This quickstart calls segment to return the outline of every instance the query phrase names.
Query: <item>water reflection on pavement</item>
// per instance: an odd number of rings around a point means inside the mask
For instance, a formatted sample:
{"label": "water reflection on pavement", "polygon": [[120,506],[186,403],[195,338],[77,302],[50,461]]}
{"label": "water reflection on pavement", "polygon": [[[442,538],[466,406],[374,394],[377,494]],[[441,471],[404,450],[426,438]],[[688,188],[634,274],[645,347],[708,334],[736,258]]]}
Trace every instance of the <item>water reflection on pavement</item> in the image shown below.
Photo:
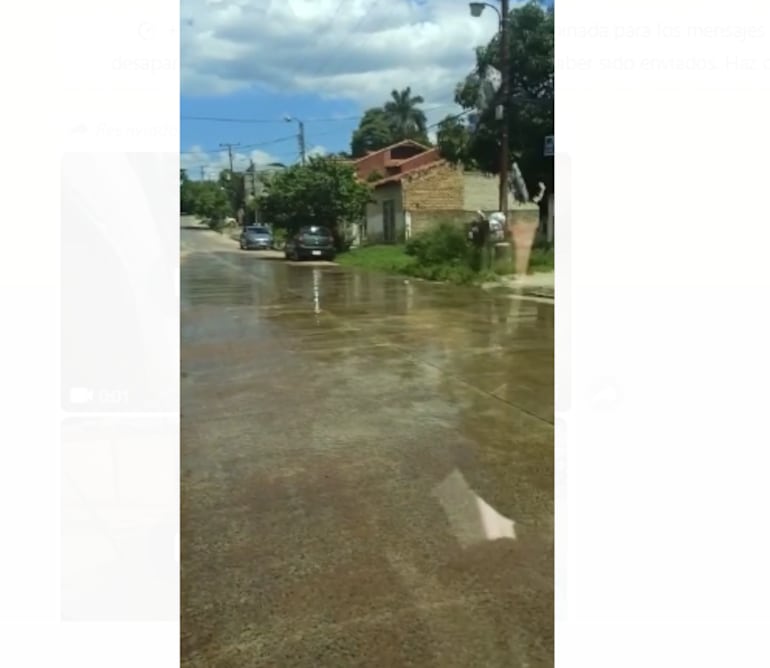
{"label": "water reflection on pavement", "polygon": [[486,294],[478,290],[425,284],[319,266],[291,266],[208,245],[201,233],[189,232],[182,267],[182,666],[553,666],[553,306]]}

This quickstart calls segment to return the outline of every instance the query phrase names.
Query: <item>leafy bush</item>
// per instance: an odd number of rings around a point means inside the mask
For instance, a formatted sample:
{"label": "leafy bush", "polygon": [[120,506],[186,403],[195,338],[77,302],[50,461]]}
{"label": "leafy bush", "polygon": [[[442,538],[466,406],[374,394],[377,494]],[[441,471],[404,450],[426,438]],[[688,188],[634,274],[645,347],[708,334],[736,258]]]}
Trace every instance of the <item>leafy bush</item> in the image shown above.
{"label": "leafy bush", "polygon": [[416,259],[417,263],[424,266],[429,266],[447,264],[463,264],[470,267],[470,253],[471,249],[463,230],[449,224],[442,224],[411,239],[406,245],[405,252]]}
{"label": "leafy bush", "polygon": [[479,266],[479,252],[468,243],[466,234],[463,229],[448,223],[444,223],[411,239],[407,244],[405,250],[406,254],[414,259],[414,263],[407,268],[408,274],[429,280],[450,282],[458,284],[470,284],[476,279]]}
{"label": "leafy bush", "polygon": [[554,270],[554,248],[546,249],[533,248],[530,255],[529,270],[530,273],[539,272],[550,272]]}

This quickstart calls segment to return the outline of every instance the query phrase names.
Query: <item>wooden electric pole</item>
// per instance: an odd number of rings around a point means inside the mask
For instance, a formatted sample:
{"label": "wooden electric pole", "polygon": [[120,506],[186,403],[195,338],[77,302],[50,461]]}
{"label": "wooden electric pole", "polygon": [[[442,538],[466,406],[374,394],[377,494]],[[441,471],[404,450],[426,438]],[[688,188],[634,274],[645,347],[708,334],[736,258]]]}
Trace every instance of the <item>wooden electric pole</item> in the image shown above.
{"label": "wooden electric pole", "polygon": [[233,158],[232,149],[235,145],[235,147],[240,146],[240,143],[219,143],[221,148],[227,147],[228,151],[229,159],[230,173],[232,178],[233,170]]}
{"label": "wooden electric pole", "polygon": [[299,127],[299,144],[301,160],[302,165],[306,165],[306,152],[305,135],[304,124],[302,121],[298,121]]}
{"label": "wooden electric pole", "polygon": [[251,181],[251,193],[253,198],[254,212],[254,224],[258,224],[258,202],[256,186],[256,168],[253,160],[250,161]]}
{"label": "wooden electric pole", "polygon": [[502,130],[500,164],[500,209],[505,217],[505,226],[509,224],[508,216],[509,210],[508,204],[509,142],[509,108],[510,104],[509,29],[509,0],[501,0],[501,47],[502,105],[503,125]]}

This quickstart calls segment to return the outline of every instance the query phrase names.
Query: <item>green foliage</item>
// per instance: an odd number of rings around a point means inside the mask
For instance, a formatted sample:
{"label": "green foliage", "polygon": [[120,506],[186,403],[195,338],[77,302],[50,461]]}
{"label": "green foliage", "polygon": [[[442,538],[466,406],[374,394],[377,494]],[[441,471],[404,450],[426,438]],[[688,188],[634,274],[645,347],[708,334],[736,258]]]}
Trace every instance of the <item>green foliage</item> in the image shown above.
{"label": "green foliage", "polygon": [[454,164],[461,163],[470,168],[475,166],[473,158],[469,152],[469,144],[471,140],[471,134],[466,124],[454,115],[449,115],[438,125],[437,142],[443,158]]}
{"label": "green foliage", "polygon": [[442,223],[434,228],[413,238],[406,244],[405,253],[414,259],[414,264],[409,267],[407,273],[429,280],[450,282],[460,284],[473,283],[478,268],[474,262],[475,252],[468,242],[462,228],[446,223]]}
{"label": "green foliage", "polygon": [[448,282],[456,284],[465,285],[473,283],[477,280],[477,275],[469,265],[455,262],[448,264],[429,265],[425,266],[419,264],[415,264],[409,267],[406,273],[413,276],[433,281]]}
{"label": "green foliage", "polygon": [[417,106],[424,103],[424,98],[418,95],[412,96],[410,86],[401,91],[392,90],[390,100],[386,102],[383,108],[391,127],[400,138],[412,138],[425,136],[426,131],[426,117],[424,112]]}
{"label": "green foliage", "polygon": [[533,248],[531,252],[529,264],[529,273],[551,272],[554,271],[554,248]]}
{"label": "green foliage", "polygon": [[244,174],[240,174],[236,172],[231,173],[229,170],[221,170],[218,180],[219,185],[223,188],[230,203],[230,210],[234,213],[239,209],[245,207],[246,202],[245,187],[245,179]]}
{"label": "green foliage", "polygon": [[[544,137],[554,132],[554,17],[552,9],[546,9],[536,2],[530,2],[511,11],[508,18],[509,32],[509,74],[511,102],[508,106],[509,145],[512,157],[516,159],[531,191],[536,190],[537,180],[544,180],[549,189],[553,189],[553,159],[543,157]],[[495,119],[494,107],[502,101],[500,91],[497,98],[487,109],[481,111],[478,128],[469,138],[464,160],[472,161],[481,170],[490,173],[499,173],[499,141],[501,122]],[[482,75],[489,65],[500,68],[500,38],[498,34],[486,47],[478,47],[476,54],[476,72]],[[479,80],[472,76],[456,86],[455,101],[466,109],[476,109]]]}
{"label": "green foliage", "polygon": [[386,177],[383,174],[378,171],[374,171],[366,178],[367,182],[372,183],[380,180]]}
{"label": "green foliage", "polygon": [[231,205],[227,193],[217,182],[209,181],[197,181],[183,180],[180,187],[180,202],[182,212],[199,216],[207,221],[212,228],[218,229],[223,226],[225,218],[232,214]]}
{"label": "green foliage", "polygon": [[[508,260],[498,260],[490,270],[482,259],[483,250],[475,248],[468,243],[461,228],[447,224],[443,224],[413,238],[405,246],[391,245],[377,245],[360,248],[338,255],[337,260],[340,265],[375,271],[406,275],[433,281],[447,282],[460,285],[477,284],[496,281],[500,275],[514,273],[513,264]],[[542,251],[542,256],[536,256],[533,250],[534,271],[548,271],[546,253],[551,252],[550,264],[552,269],[552,251]]]}
{"label": "green foliage", "polygon": [[370,187],[358,181],[354,168],[332,157],[311,157],[307,165],[296,165],[274,175],[265,185],[265,193],[259,198],[260,219],[269,221],[277,227],[292,231],[304,225],[319,225],[328,227],[334,231],[339,246],[344,246],[344,229],[348,224],[357,223],[363,219],[370,196]]}
{"label": "green foliage", "polygon": [[423,266],[428,266],[446,264],[465,264],[469,266],[471,248],[462,229],[456,226],[444,223],[409,240],[406,245],[405,252],[416,259],[417,263]]}
{"label": "green foliage", "polygon": [[409,273],[410,268],[415,262],[414,258],[404,254],[404,246],[388,244],[390,245],[375,245],[354,249],[337,256],[337,261],[340,265],[387,273]]}
{"label": "green foliage", "polygon": [[363,157],[367,152],[378,150],[393,143],[394,132],[391,126],[387,115],[383,108],[371,108],[366,111],[358,127],[353,134],[351,142],[351,153],[354,158]]}
{"label": "green foliage", "polygon": [[375,151],[406,139],[411,139],[427,145],[430,143],[427,136],[426,117],[424,113],[418,106],[424,102],[422,96],[413,96],[409,87],[399,91],[394,89],[391,93],[391,99],[385,102],[383,106],[368,109],[353,134],[351,144],[352,158],[363,157],[369,151]]}

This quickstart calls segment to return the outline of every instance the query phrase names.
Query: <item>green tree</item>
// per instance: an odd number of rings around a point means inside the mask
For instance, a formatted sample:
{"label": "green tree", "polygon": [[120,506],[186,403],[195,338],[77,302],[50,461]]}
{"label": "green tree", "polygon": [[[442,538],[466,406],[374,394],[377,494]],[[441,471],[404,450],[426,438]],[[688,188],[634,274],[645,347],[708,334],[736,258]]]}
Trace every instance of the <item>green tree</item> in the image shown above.
{"label": "green tree", "polygon": [[455,115],[450,115],[440,122],[437,133],[437,143],[441,152],[442,157],[453,163],[461,163],[469,167],[475,167],[475,162],[473,158],[469,153],[469,144],[471,140],[471,134],[466,124]]}
{"label": "green tree", "polygon": [[370,187],[358,181],[354,167],[329,157],[311,157],[307,165],[296,165],[275,174],[265,185],[265,192],[259,199],[259,209],[262,219],[271,221],[276,226],[291,232],[304,225],[319,225],[331,228],[339,245],[343,246],[347,225],[360,222],[365,215],[366,204],[370,201]]}
{"label": "green tree", "polygon": [[[537,2],[530,2],[511,11],[507,18],[509,29],[509,66],[510,96],[507,114],[510,155],[518,162],[531,191],[536,191],[536,182],[542,178],[551,189],[553,185],[553,161],[543,156],[544,137],[554,133],[554,7],[544,8]],[[501,122],[495,119],[495,106],[503,102],[499,90],[494,100],[479,112],[479,122],[475,131],[470,135],[466,152],[459,157],[464,161],[472,161],[482,170],[491,173],[499,173],[499,142]],[[499,34],[488,45],[477,49],[475,73],[457,85],[455,101],[465,109],[477,109],[479,103],[480,79],[490,66],[500,69],[501,44]]]}
{"label": "green tree", "polygon": [[372,108],[367,110],[361,120],[358,128],[354,131],[351,142],[351,151],[353,159],[364,156],[369,151],[375,151],[394,143],[395,133],[390,123],[389,118],[383,108]]}
{"label": "green tree", "polygon": [[194,182],[190,181],[189,177],[185,169],[180,169],[180,213],[195,213],[193,210],[193,201],[195,186]]}
{"label": "green tree", "polygon": [[375,151],[403,140],[411,139],[429,146],[430,142],[427,133],[427,122],[425,114],[418,106],[423,103],[423,97],[411,95],[411,89],[408,87],[400,91],[392,90],[390,99],[381,107],[370,108],[366,111],[352,137],[351,144],[351,153],[353,158],[363,157],[369,151]]}
{"label": "green tree", "polygon": [[245,179],[244,174],[236,172],[231,172],[228,168],[220,171],[218,181],[219,185],[223,188],[227,195],[230,205],[230,215],[234,215],[241,208],[245,207],[246,202]]}
{"label": "green tree", "polygon": [[193,202],[194,209],[194,213],[205,219],[210,227],[217,229],[221,227],[224,223],[225,218],[229,216],[231,212],[231,207],[228,195],[224,188],[216,182],[210,181],[198,181],[196,185]]}
{"label": "green tree", "polygon": [[426,128],[427,122],[425,113],[417,106],[424,103],[424,98],[418,95],[414,96],[410,93],[412,88],[408,87],[400,91],[394,89],[391,93],[391,99],[385,103],[383,108],[387,119],[391,128],[398,137],[397,141],[408,138],[417,139],[426,138]]}
{"label": "green tree", "polygon": [[208,225],[214,228],[221,227],[226,217],[230,215],[231,206],[227,192],[219,183],[211,181],[194,181],[187,179],[180,182],[180,208],[183,213],[195,215],[204,219]]}

